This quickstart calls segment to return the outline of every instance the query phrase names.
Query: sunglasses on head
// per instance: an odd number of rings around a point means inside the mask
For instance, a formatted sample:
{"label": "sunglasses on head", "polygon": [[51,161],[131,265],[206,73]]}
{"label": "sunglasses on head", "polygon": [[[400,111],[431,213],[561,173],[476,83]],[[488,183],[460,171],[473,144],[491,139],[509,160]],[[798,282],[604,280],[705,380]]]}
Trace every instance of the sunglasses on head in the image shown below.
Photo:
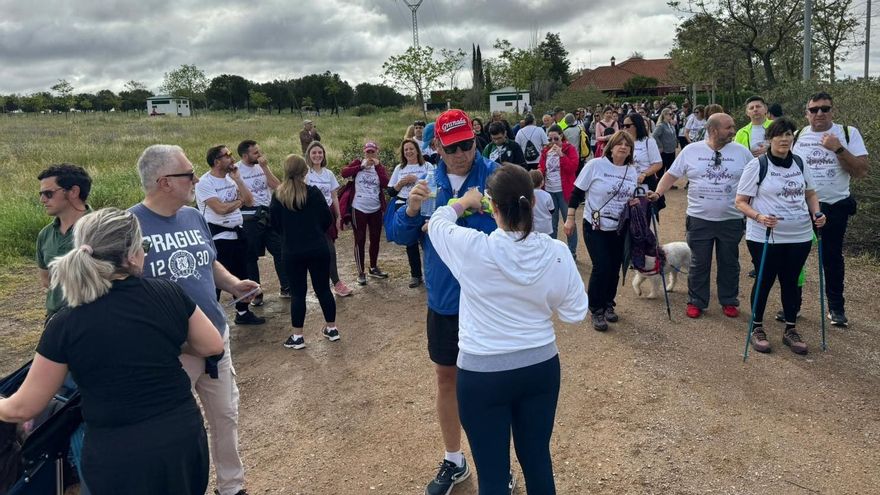
{"label": "sunglasses on head", "polygon": [[829,106],[825,105],[826,106],[822,106],[808,107],[807,109],[810,113],[815,114],[819,112],[820,110],[824,113],[829,113],[833,107]]}
{"label": "sunglasses on head", "polygon": [[446,146],[441,146],[446,154],[452,154],[456,153],[459,149],[465,152],[469,151],[473,148],[474,144],[474,140],[465,140]]}
{"label": "sunglasses on head", "polygon": [[57,187],[59,188],[48,190],[44,190],[39,192],[40,197],[44,197],[48,200],[51,200],[56,192],[60,191],[61,190],[66,190],[62,187]]}
{"label": "sunglasses on head", "polygon": [[143,250],[144,254],[146,254],[150,252],[152,247],[152,241],[148,238],[143,238],[141,245],[141,246]]}

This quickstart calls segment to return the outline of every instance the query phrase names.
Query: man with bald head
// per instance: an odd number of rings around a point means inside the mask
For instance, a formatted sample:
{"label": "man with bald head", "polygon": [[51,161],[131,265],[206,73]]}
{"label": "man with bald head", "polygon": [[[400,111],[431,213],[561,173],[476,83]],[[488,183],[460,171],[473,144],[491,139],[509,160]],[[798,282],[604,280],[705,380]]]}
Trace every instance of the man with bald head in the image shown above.
{"label": "man with bald head", "polygon": [[739,271],[738,246],[742,238],[744,217],[734,204],[736,190],[744,167],[753,158],[751,152],[740,144],[733,142],[735,131],[733,118],[724,113],[716,113],[709,118],[706,124],[707,138],[703,141],[695,142],[684,148],[648,198],[654,201],[660,198],[681,176],[689,178],[688,201],[686,216],[686,239],[693,253],[688,274],[688,293],[687,316],[696,319],[709,307],[710,277],[713,249],[718,262],[716,283],[718,300],[726,317],[738,317]]}

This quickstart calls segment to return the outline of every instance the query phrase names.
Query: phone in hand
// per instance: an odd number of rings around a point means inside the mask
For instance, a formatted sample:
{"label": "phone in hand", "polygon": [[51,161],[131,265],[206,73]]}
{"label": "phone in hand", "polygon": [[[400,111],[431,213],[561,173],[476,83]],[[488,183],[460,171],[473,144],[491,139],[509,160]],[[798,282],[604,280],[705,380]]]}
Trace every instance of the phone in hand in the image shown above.
{"label": "phone in hand", "polygon": [[262,288],[258,286],[239,297],[234,299],[225,306],[230,307],[260,292]]}

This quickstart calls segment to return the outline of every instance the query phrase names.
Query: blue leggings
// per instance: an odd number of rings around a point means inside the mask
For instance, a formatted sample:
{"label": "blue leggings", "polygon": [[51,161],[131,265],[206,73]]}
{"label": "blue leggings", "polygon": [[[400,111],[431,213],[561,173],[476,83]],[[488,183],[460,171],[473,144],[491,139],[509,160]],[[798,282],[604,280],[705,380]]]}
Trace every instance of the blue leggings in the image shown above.
{"label": "blue leggings", "polygon": [[478,473],[480,495],[508,494],[510,463],[510,438],[512,433],[516,455],[522,468],[528,494],[548,495],[556,493],[549,444],[552,433],[560,386],[560,363],[558,355],[546,361],[523,368],[498,372],[476,372],[459,369],[457,376],[457,393],[460,419],[468,438]]}

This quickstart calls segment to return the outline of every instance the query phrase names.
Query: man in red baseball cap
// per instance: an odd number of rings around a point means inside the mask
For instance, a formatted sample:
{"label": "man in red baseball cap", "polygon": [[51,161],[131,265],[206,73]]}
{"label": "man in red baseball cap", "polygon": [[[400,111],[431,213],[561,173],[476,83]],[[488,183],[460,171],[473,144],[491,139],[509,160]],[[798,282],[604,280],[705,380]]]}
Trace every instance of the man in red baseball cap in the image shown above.
{"label": "man in red baseball cap", "polygon": [[[396,243],[407,246],[422,241],[428,304],[427,321],[428,353],[435,366],[437,381],[437,411],[445,448],[445,455],[437,474],[426,487],[425,493],[429,495],[448,494],[454,485],[468,478],[470,471],[461,449],[461,430],[456,393],[458,346],[458,321],[460,285],[436,252],[429,237],[421,233],[426,219],[420,215],[421,203],[430,195],[427,185],[419,182],[410,192],[406,208],[398,208],[392,220],[386,226]],[[497,165],[477,152],[474,134],[469,116],[463,110],[453,109],[443,113],[435,121],[435,146],[441,158],[435,170],[435,178],[437,186],[436,205],[446,205],[451,198],[459,198],[472,186],[484,193],[487,179]],[[497,228],[494,218],[487,214],[473,214],[460,219],[459,224],[489,234]]]}

